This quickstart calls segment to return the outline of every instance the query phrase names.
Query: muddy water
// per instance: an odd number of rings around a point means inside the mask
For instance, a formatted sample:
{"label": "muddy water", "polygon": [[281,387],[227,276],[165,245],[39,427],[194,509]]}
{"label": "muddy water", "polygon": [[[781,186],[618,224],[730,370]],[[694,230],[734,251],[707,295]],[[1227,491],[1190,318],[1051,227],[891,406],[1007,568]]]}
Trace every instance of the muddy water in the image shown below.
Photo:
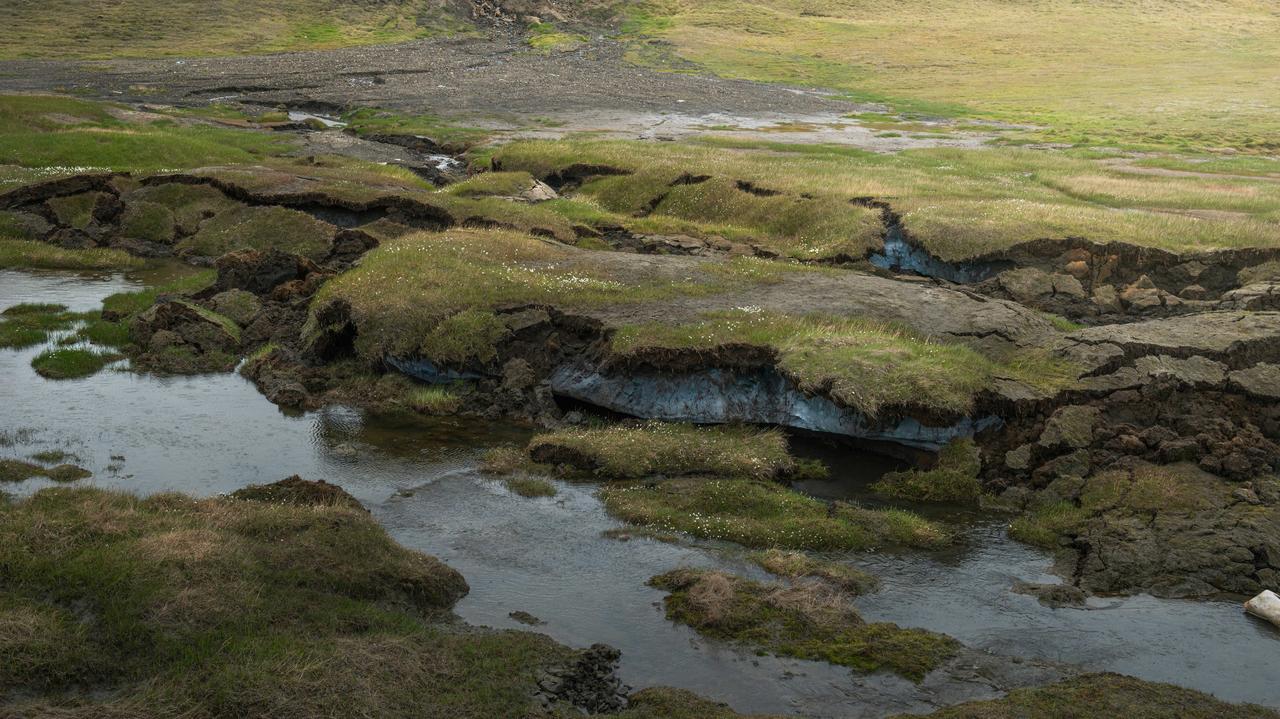
{"label": "muddy water", "polygon": [[[163,379],[110,370],[80,381],[50,382],[37,377],[28,365],[40,348],[0,351],[0,456],[25,456],[55,447],[75,454],[96,476],[85,483],[143,493],[178,491],[206,496],[296,473],[339,483],[368,505],[399,541],[439,556],[464,573],[473,591],[456,609],[470,623],[521,629],[507,614],[521,609],[547,622],[536,629],[577,647],[603,640],[624,650],[623,679],[634,686],[678,685],[727,702],[741,711],[830,716],[877,716],[992,694],[982,677],[939,671],[919,686],[886,674],[862,677],[822,664],[758,657],[714,643],[663,619],[660,593],[643,585],[648,577],[682,564],[725,568],[759,576],[737,549],[711,544],[673,545],[640,538],[625,542],[600,536],[620,526],[604,513],[590,486],[558,483],[558,497],[532,500],[519,497],[475,471],[479,456],[488,445],[525,438],[528,430],[504,425],[366,417],[345,407],[292,416],[279,411],[236,374]],[[999,526],[955,514],[971,525],[967,543],[945,556],[874,554],[851,559],[884,577],[883,591],[858,601],[868,617],[947,632],[971,645],[1007,654],[1066,661],[1190,686],[1228,698],[1280,705],[1272,664],[1280,649],[1280,633],[1243,616],[1235,602],[1179,602],[1142,597],[1092,602],[1089,609],[1050,609],[1008,590],[1014,580],[1049,581],[1047,557],[1007,540]],[[0,272],[0,309],[21,302],[59,302],[77,309],[93,309],[104,295],[138,286],[140,278]],[[842,454],[832,481],[804,487],[824,496],[863,497],[866,483],[890,466],[873,458]],[[45,485],[31,480],[12,490],[24,494]]]}

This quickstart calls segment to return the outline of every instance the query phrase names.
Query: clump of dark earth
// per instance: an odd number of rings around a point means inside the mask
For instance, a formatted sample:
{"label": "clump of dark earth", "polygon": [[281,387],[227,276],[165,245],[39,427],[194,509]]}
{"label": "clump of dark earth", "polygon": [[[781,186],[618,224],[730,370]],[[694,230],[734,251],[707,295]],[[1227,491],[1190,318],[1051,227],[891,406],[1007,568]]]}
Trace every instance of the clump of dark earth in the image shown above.
{"label": "clump of dark earth", "polygon": [[141,313],[130,324],[130,339],[141,351],[133,358],[138,367],[153,371],[183,374],[230,371],[235,365],[241,345],[241,330],[232,320],[183,299],[170,299],[159,302]]}
{"label": "clump of dark earth", "polygon": [[539,691],[534,696],[548,710],[558,703],[567,703],[588,714],[603,714],[620,712],[628,706],[628,697],[631,688],[623,684],[616,674],[618,664],[621,654],[617,649],[603,644],[595,644],[580,653],[573,662],[565,666],[548,669],[538,680]]}
{"label": "clump of dark earth", "polygon": [[529,626],[539,626],[545,624],[543,620],[529,613],[522,610],[518,610],[509,613],[509,617],[516,621]]}
{"label": "clump of dark earth", "polygon": [[304,480],[298,474],[277,482],[264,485],[251,485],[231,493],[231,497],[236,499],[269,503],[303,506],[330,506],[345,507],[367,511],[361,503],[339,486],[320,480]]}
{"label": "clump of dark earth", "polygon": [[1016,582],[1012,588],[1015,593],[1028,595],[1036,597],[1041,604],[1052,607],[1084,607],[1086,599],[1086,593],[1077,587],[1067,584],[1041,584],[1021,582]]}

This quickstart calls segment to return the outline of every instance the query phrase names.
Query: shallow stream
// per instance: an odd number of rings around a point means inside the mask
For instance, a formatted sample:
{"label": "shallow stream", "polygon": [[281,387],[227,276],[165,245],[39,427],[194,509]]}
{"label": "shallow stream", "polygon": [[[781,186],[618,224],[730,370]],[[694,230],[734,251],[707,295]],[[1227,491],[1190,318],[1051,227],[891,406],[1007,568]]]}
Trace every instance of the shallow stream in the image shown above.
{"label": "shallow stream", "polygon": [[[644,585],[647,578],[683,564],[724,568],[759,577],[760,571],[745,563],[742,549],[710,543],[670,544],[639,538],[624,542],[601,534],[622,526],[605,513],[590,485],[557,482],[558,497],[525,499],[476,471],[485,447],[527,438],[528,429],[510,425],[366,416],[341,406],[304,414],[286,414],[265,400],[249,382],[234,374],[164,379],[109,369],[87,379],[53,382],[37,377],[28,363],[42,348],[0,351],[0,456],[25,457],[42,450],[61,449],[96,474],[85,483],[144,494],[171,490],[208,496],[294,474],[337,482],[365,503],[400,542],[443,558],[464,574],[472,588],[456,612],[473,624],[529,630],[507,614],[526,611],[546,622],[534,628],[574,647],[603,641],[623,650],[622,678],[634,687],[661,684],[684,687],[728,703],[741,712],[860,717],[916,710],[993,693],[981,677],[939,671],[918,686],[888,674],[861,676],[831,665],[755,656],[700,637],[664,619],[660,593]],[[999,520],[971,514],[946,513],[967,527],[963,544],[943,554],[866,553],[849,559],[883,578],[882,591],[857,600],[866,617],[949,633],[975,649],[1075,664],[1189,686],[1234,701],[1251,701],[1280,707],[1275,668],[1280,632],[1243,614],[1237,601],[1197,602],[1139,597],[1090,601],[1089,609],[1052,609],[1009,589],[1016,580],[1052,582],[1047,555],[1009,540]],[[0,309],[24,302],[57,302],[79,310],[95,309],[105,295],[141,286],[137,277],[0,271]],[[833,478],[801,487],[816,495],[865,498],[865,485],[893,465],[879,456],[846,451],[832,456]],[[26,495],[50,483],[31,480],[6,490]]]}

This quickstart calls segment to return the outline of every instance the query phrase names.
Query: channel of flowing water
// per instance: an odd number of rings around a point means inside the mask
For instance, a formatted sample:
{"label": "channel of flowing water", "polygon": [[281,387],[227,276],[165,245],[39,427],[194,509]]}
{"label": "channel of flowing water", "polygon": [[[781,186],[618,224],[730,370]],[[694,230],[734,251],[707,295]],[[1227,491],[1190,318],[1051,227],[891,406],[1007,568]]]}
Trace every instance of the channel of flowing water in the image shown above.
{"label": "channel of flowing water", "polygon": [[[546,622],[534,629],[575,647],[603,641],[623,650],[622,677],[635,687],[661,684],[684,687],[752,713],[784,713],[818,717],[875,717],[993,694],[982,679],[937,672],[919,686],[887,674],[860,676],[830,665],[757,656],[700,637],[663,617],[661,593],[644,585],[648,577],[682,565],[716,567],[762,578],[737,547],[712,543],[669,544],[646,539],[620,541],[601,534],[622,526],[605,513],[590,485],[557,482],[556,498],[520,498],[476,470],[485,448],[528,438],[527,428],[469,421],[371,417],[343,406],[293,415],[279,410],[236,374],[165,378],[108,370],[85,379],[54,382],[39,378],[28,365],[39,348],[0,351],[0,456],[24,457],[49,448],[70,452],[96,476],[82,483],[144,494],[174,490],[204,497],[295,474],[337,482],[366,504],[399,542],[440,557],[463,573],[473,589],[455,611],[472,624],[528,630],[507,615],[514,610],[529,612]],[[1163,600],[1149,597],[1091,600],[1088,609],[1050,609],[1009,590],[1014,581],[1053,581],[1045,554],[1008,540],[1001,525],[988,517],[943,510],[939,514],[967,526],[965,542],[943,554],[870,553],[848,559],[882,577],[882,590],[857,601],[865,616],[948,633],[977,649],[1078,664],[1196,688],[1233,701],[1251,701],[1280,707],[1274,669],[1280,632],[1243,615],[1237,602]],[[0,309],[24,302],[57,302],[78,310],[95,309],[105,295],[142,286],[138,277],[0,271]],[[800,487],[815,495],[869,500],[865,485],[893,464],[875,455],[800,446],[804,453],[823,456],[833,468],[832,479]],[[26,495],[49,483],[31,479],[5,490]]]}

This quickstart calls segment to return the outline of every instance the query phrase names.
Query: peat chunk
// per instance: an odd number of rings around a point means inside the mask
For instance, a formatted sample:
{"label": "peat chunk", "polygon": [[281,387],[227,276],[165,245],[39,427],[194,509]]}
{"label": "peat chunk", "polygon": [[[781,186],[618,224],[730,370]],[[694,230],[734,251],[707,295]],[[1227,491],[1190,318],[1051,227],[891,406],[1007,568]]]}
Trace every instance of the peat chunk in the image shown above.
{"label": "peat chunk", "polygon": [[303,506],[340,506],[367,511],[361,503],[339,486],[320,480],[304,480],[298,474],[277,482],[264,485],[251,485],[236,491],[229,495],[233,498],[242,500]]}
{"label": "peat chunk", "polygon": [[229,253],[216,260],[218,275],[215,287],[218,292],[235,289],[247,291],[257,295],[266,295],[279,286],[290,281],[305,279],[308,275],[319,272],[320,268],[305,258],[275,249],[265,251],[255,250],[242,250]]}

